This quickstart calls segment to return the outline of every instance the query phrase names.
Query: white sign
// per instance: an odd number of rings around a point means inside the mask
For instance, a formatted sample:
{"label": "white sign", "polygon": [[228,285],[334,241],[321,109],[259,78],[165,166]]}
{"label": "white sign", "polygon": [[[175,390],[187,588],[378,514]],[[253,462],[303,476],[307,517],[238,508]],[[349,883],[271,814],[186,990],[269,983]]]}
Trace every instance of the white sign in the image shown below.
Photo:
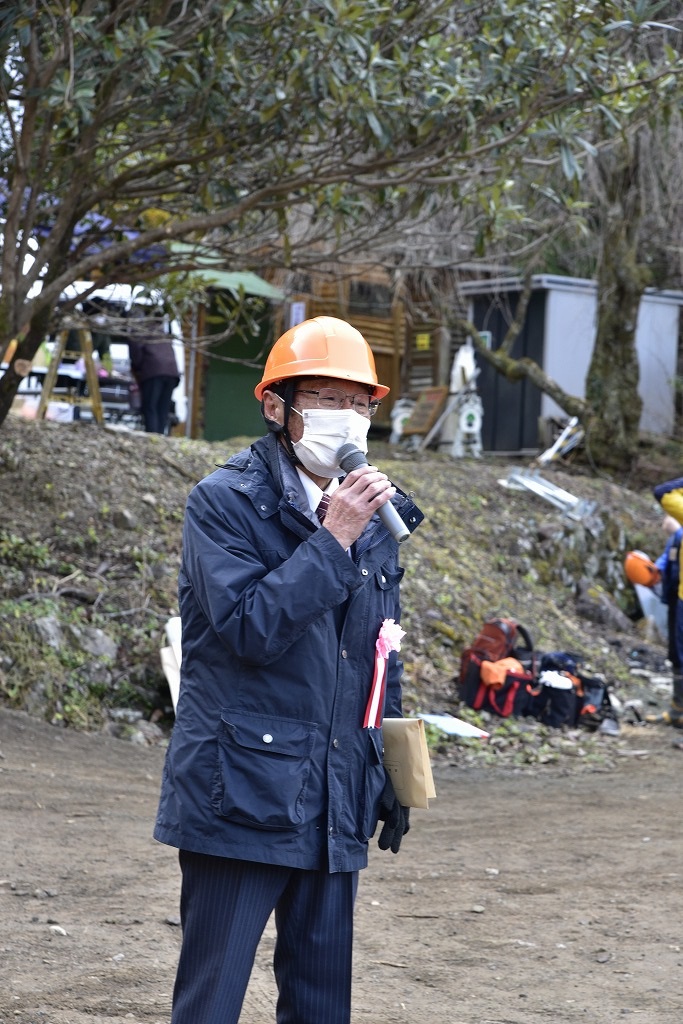
{"label": "white sign", "polygon": [[289,311],[289,327],[290,329],[302,322],[306,319],[306,305],[305,301],[296,301],[291,303]]}

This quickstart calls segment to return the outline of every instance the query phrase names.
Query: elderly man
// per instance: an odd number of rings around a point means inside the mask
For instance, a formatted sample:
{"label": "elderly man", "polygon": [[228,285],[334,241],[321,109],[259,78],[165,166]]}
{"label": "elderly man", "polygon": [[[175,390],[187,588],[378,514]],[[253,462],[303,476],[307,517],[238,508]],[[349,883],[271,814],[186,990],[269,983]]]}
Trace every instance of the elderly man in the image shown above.
{"label": "elderly man", "polygon": [[172,1024],[237,1024],[258,942],[273,909],[277,931],[274,968],[278,989],[277,1024],[349,1024],[353,911],[359,870],[367,865],[369,840],[381,818],[380,848],[397,851],[410,822],[383,769],[381,716],[401,717],[400,665],[395,649],[389,654],[379,713],[368,723],[378,631],[400,619],[398,545],[376,514],[390,500],[411,532],[423,515],[378,469],[364,464],[341,478],[338,449],[349,443],[365,452],[369,421],[389,389],[378,383],[372,353],[362,334],[343,321],[323,316],[291,328],[275,343],[255,392],[270,432],[195,487],[187,502],[179,590],[183,635],[182,677],[176,721],[165,765],[155,838],[180,849],[183,940],[174,993]]}

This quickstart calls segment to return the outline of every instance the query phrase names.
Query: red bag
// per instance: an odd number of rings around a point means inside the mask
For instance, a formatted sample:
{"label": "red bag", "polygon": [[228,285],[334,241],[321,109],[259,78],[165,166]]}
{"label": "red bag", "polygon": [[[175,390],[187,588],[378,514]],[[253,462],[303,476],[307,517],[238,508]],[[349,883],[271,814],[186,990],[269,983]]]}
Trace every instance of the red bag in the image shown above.
{"label": "red bag", "polygon": [[[460,699],[475,710],[486,710],[502,717],[523,716],[530,714],[533,700],[537,693],[535,656],[530,635],[527,629],[511,618],[495,618],[485,622],[473,643],[463,651],[461,658],[459,682]],[[513,658],[517,660],[500,673],[493,671],[485,673],[489,680],[488,684],[481,676],[482,663],[497,662]]]}
{"label": "red bag", "polygon": [[484,682],[481,677],[482,658],[472,653],[467,667],[465,679],[460,688],[461,699],[469,706],[476,710],[488,711],[501,717],[517,716],[522,717],[532,712],[533,703],[538,693],[534,674],[519,667],[519,671],[507,671],[502,684]]}
{"label": "red bag", "polygon": [[[514,654],[528,670],[535,671],[533,660],[533,643],[527,629],[511,618],[495,618],[485,622],[474,642],[462,652],[459,681],[462,689],[471,659],[475,655],[479,660],[479,664],[483,661],[497,661]],[[522,640],[524,648],[518,647],[518,639]]]}

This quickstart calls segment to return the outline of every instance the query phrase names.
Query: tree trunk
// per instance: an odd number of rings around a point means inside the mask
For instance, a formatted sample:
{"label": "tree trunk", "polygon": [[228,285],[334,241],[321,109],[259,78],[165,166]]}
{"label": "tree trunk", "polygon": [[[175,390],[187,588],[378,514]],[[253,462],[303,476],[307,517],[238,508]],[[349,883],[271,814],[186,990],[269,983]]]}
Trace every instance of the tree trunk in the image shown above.
{"label": "tree trunk", "polygon": [[637,452],[642,401],[638,392],[639,370],[635,336],[639,304],[646,285],[646,276],[637,264],[634,255],[621,240],[614,239],[615,245],[607,248],[598,279],[598,315],[596,340],[586,380],[586,398],[591,411],[586,438],[587,453],[594,463],[607,468],[627,470],[632,464]]}
{"label": "tree trunk", "polygon": [[32,361],[47,333],[50,320],[50,310],[46,309],[34,318],[24,336],[20,338],[7,370],[0,378],[0,426],[4,423],[22,380],[29,372]]}
{"label": "tree trunk", "polygon": [[603,155],[597,166],[605,198],[600,210],[602,252],[597,277],[598,302],[596,339],[586,381],[586,399],[591,412],[586,427],[586,448],[588,456],[594,463],[607,468],[626,471],[631,467],[637,453],[642,400],[638,392],[639,368],[636,344],[636,328],[640,300],[650,280],[649,270],[638,262],[638,246],[642,216],[642,203],[637,181],[640,142],[637,138],[631,146],[627,143]]}

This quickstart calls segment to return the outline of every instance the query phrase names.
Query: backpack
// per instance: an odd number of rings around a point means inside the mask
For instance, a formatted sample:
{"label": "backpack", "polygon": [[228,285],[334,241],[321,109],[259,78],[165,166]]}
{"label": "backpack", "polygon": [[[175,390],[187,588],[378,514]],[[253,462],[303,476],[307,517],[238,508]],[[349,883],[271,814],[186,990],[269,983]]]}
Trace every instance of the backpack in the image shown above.
{"label": "backpack", "polygon": [[[479,661],[498,661],[510,656],[516,656],[524,667],[533,669],[533,643],[527,629],[511,618],[493,618],[485,622],[472,644],[463,650],[461,658],[459,679],[461,687],[463,685],[470,661],[474,655]],[[519,649],[517,645],[518,636],[522,641],[525,648]]]}
{"label": "backpack", "polygon": [[[476,710],[485,710],[502,717],[527,715],[535,693],[535,659],[532,641],[528,630],[511,618],[495,618],[485,622],[473,643],[464,650],[461,657],[459,680],[459,693],[461,701]],[[483,679],[481,669],[485,663],[501,663],[502,673],[486,672]],[[517,646],[518,639],[522,640],[523,646]]]}

